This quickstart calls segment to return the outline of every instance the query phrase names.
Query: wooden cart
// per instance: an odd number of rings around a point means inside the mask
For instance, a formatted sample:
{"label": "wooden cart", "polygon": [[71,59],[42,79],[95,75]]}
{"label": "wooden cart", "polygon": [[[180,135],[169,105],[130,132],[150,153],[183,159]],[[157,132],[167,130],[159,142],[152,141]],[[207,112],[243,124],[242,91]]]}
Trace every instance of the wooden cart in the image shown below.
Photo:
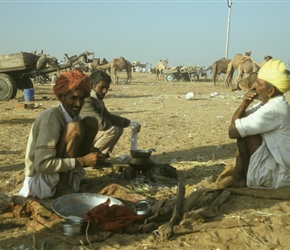
{"label": "wooden cart", "polygon": [[165,69],[164,68],[163,73],[165,76],[166,81],[170,82],[175,81],[191,81],[196,77],[198,81],[199,79],[199,72],[197,68],[193,66],[178,66],[172,69]]}
{"label": "wooden cart", "polygon": [[15,98],[18,89],[22,90],[28,88],[33,88],[33,84],[31,79],[36,76],[58,71],[59,70],[69,68],[72,66],[72,62],[68,62],[57,66],[58,67],[46,67],[37,71],[36,67],[37,63],[40,57],[40,55],[24,52],[19,53],[4,55],[0,55],[0,101],[3,101]]}

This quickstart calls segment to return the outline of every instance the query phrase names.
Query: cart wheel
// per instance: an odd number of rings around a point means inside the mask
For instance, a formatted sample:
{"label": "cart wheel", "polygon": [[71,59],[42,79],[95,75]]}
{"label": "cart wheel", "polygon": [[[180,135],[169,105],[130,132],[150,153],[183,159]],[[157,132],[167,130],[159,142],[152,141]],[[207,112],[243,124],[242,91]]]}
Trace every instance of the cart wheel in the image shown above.
{"label": "cart wheel", "polygon": [[166,75],[166,80],[169,82],[171,82],[175,80],[175,78],[173,74],[170,74]]}
{"label": "cart wheel", "polygon": [[0,101],[3,101],[15,98],[15,97],[17,93],[17,85],[15,80],[10,76],[6,74],[0,74]]}

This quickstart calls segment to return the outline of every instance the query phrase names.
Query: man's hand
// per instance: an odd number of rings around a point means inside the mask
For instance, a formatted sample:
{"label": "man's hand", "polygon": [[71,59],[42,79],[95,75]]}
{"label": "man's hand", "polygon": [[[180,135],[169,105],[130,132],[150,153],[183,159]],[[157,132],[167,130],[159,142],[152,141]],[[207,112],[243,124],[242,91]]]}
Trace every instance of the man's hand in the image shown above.
{"label": "man's hand", "polygon": [[244,94],[243,99],[243,103],[242,105],[246,107],[248,107],[254,100],[257,96],[257,94],[255,90],[250,90]]}
{"label": "man's hand", "polygon": [[141,125],[137,122],[136,123],[136,129],[138,132],[139,133],[141,129]]}
{"label": "man's hand", "polygon": [[133,132],[134,131],[136,133],[140,132],[141,128],[141,125],[137,122],[133,120],[130,121],[130,126]]}
{"label": "man's hand", "polygon": [[92,152],[82,157],[80,157],[76,158],[76,166],[81,167],[93,166],[95,165],[99,162],[104,160],[105,155],[99,152]]}

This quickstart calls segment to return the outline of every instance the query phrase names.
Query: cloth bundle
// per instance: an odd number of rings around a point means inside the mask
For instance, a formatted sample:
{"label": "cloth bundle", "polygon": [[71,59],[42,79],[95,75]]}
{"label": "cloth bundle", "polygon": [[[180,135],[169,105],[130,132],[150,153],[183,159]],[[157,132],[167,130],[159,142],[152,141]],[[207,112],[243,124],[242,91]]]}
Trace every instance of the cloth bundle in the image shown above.
{"label": "cloth bundle", "polygon": [[146,218],[142,215],[137,215],[129,208],[125,206],[119,205],[114,204],[110,206],[111,201],[108,197],[107,201],[95,207],[88,212],[83,222],[88,222],[95,228],[100,230],[111,231],[116,232],[125,227],[131,225],[136,222],[137,223],[143,223]]}

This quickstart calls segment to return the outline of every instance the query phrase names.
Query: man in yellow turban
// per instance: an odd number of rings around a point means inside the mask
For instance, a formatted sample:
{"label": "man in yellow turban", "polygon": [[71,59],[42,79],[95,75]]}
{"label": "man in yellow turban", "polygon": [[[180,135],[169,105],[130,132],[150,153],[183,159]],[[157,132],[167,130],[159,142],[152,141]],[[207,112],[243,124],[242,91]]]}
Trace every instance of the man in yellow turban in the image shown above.
{"label": "man in yellow turban", "polygon": [[[245,93],[241,104],[234,114],[229,127],[229,137],[237,140],[237,147],[236,162],[234,168],[227,172],[222,173],[216,182],[214,186],[218,188],[233,187],[240,187],[247,186],[251,188],[260,188],[275,189],[283,187],[290,186],[290,108],[288,103],[285,98],[284,93],[290,90],[290,76],[285,64],[281,61],[276,59],[271,59],[262,66],[258,73],[257,80],[253,85],[251,90]],[[257,98],[260,102],[250,108],[247,107]]]}
{"label": "man in yellow turban", "polygon": [[32,126],[28,140],[25,158],[25,178],[23,186],[18,195],[26,197],[30,196],[37,197],[41,199],[51,197],[55,195],[57,190],[68,190],[71,192],[75,192],[79,191],[81,181],[85,176],[84,167],[96,165],[104,156],[96,152],[91,152],[93,140],[98,131],[96,124],[95,118],[89,117],[81,119],[79,115],[84,103],[84,99],[89,96],[91,88],[89,78],[80,71],[63,72],[58,78],[52,91],[60,102],[59,106],[48,109],[39,114]]}

